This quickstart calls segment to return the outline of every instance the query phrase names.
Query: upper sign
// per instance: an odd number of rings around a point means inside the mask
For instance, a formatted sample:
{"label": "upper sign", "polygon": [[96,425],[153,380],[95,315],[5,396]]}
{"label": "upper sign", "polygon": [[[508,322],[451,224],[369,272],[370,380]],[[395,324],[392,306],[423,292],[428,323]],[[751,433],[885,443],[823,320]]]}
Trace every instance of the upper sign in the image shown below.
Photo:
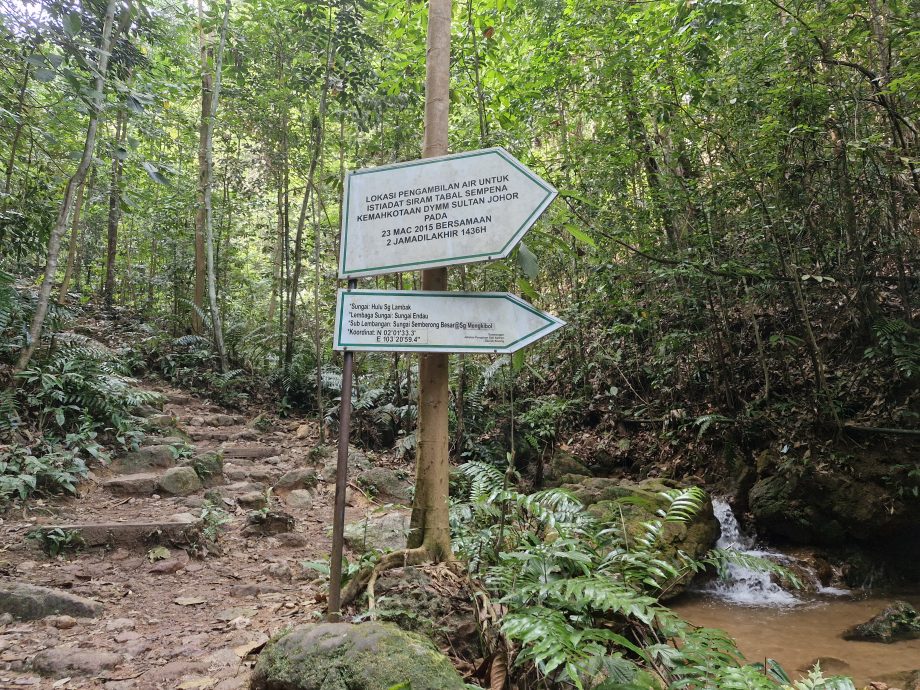
{"label": "upper sign", "polygon": [[452,155],[354,171],[348,174],[345,184],[339,271],[341,278],[356,277],[497,259],[507,256],[557,194],[555,188],[537,176],[501,147],[497,147]]}
{"label": "upper sign", "polygon": [[506,293],[470,293],[426,291],[340,290],[337,301],[333,349],[368,351],[511,353],[551,333],[565,324],[560,319],[540,311],[513,295]]}

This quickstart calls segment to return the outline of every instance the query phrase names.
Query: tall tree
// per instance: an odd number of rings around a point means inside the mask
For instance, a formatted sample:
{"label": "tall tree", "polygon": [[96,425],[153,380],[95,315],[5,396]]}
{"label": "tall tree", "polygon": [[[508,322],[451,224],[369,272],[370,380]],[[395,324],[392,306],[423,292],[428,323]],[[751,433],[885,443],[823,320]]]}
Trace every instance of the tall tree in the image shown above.
{"label": "tall tree", "polygon": [[[20,371],[27,367],[39,342],[57,269],[62,239],[67,227],[77,190],[83,185],[92,161],[100,114],[102,109],[104,90],[113,41],[114,23],[118,0],[108,0],[98,46],[92,95],[89,100],[89,117],[81,159],[75,172],[68,181],[58,213],[49,238],[45,268],[34,315],[30,327],[28,340],[16,364],[16,370]],[[122,11],[130,16],[132,0],[128,0]]]}
{"label": "tall tree", "polygon": [[[449,402],[449,355],[441,353],[420,354],[416,481],[407,547],[423,549],[433,560],[452,560],[448,506],[449,458],[448,406]],[[424,158],[448,154],[448,139],[451,32],[451,0],[430,0],[427,43]],[[447,290],[447,268],[438,268],[422,271],[422,290]]]}
{"label": "tall tree", "polygon": [[[214,62],[214,73],[212,77],[209,61],[210,48],[204,32],[204,13],[202,1],[198,0],[199,20],[201,24],[200,41],[201,80],[202,86],[202,104],[199,149],[198,209],[196,216],[196,295],[197,299],[198,239],[204,238],[205,246],[208,295],[214,341],[219,355],[222,371],[227,371],[228,366],[216,289],[213,232],[212,190],[213,182],[213,133],[221,85],[223,56],[228,28],[231,0],[225,2],[217,52]],[[202,305],[196,302],[196,306],[200,309]]]}

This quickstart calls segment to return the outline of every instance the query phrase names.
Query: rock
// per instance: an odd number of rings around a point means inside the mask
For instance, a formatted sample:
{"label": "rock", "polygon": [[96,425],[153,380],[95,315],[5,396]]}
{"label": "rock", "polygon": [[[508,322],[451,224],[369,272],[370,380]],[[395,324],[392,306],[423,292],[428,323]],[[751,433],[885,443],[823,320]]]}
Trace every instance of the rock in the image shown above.
{"label": "rock", "polygon": [[547,464],[545,474],[546,486],[558,486],[562,481],[564,477],[567,482],[577,481],[576,477],[589,477],[593,474],[583,463],[570,453],[563,451],[556,451]]}
{"label": "rock", "polygon": [[278,541],[280,546],[290,548],[298,548],[306,546],[309,542],[305,535],[297,532],[290,532],[288,533],[282,533],[275,536]]}
{"label": "rock", "polygon": [[297,429],[294,436],[298,439],[304,439],[308,438],[312,435],[314,427],[310,424],[301,424]]}
{"label": "rock", "polygon": [[[660,493],[678,487],[677,483],[659,479],[647,479],[637,483],[626,480],[583,477],[575,483],[564,484],[562,488],[569,490],[584,503],[588,511],[601,522],[619,529],[625,528],[627,537],[634,538],[645,532],[644,523],[656,518],[657,511],[667,507],[668,501]],[[704,556],[715,544],[721,531],[709,500],[704,500],[702,508],[690,522],[665,522],[661,534],[660,548],[664,557],[675,563],[679,562],[679,551],[695,559]],[[688,572],[686,578],[669,589],[667,598],[677,596],[693,575]]]}
{"label": "rock", "polygon": [[146,472],[152,470],[173,467],[175,463],[173,446],[165,444],[159,444],[142,447],[135,451],[130,452],[125,456],[115,462],[115,466],[120,473],[133,473]]}
{"label": "rock", "polygon": [[237,598],[256,596],[269,593],[279,593],[283,591],[280,586],[261,583],[251,584],[237,585],[230,588],[230,596]]}
{"label": "rock", "polygon": [[844,639],[885,643],[889,643],[920,638],[920,614],[909,603],[902,601],[896,601],[871,619],[848,630],[843,635]]}
{"label": "rock", "polygon": [[274,485],[275,492],[280,494],[289,491],[299,489],[313,489],[318,483],[319,479],[316,470],[309,468],[296,468],[284,474]]}
{"label": "rock", "polygon": [[794,472],[766,453],[757,458],[760,476],[748,494],[749,507],[759,533],[772,535],[797,544],[832,546],[850,545],[861,541],[873,547],[900,551],[916,565],[920,560],[920,542],[915,539],[920,529],[920,513],[897,489],[897,482],[890,479],[891,469],[887,464],[875,462],[870,454],[858,463],[858,476],[844,469],[834,469],[838,462],[814,457],[803,465],[796,463]]}
{"label": "rock", "polygon": [[253,441],[258,439],[260,435],[256,430],[252,429],[243,429],[231,435],[231,440],[242,440]]}
{"label": "rock", "polygon": [[920,690],[920,670],[915,670],[908,675],[905,681],[904,686],[904,690]]}
{"label": "rock", "polygon": [[361,624],[333,623],[310,624],[298,627],[268,644],[260,655],[252,676],[251,690],[386,690],[397,686],[410,687],[414,690],[462,690],[466,686],[447,658],[437,651],[430,641],[418,634],[402,631],[393,624],[370,622]]}
{"label": "rock", "polygon": [[255,509],[262,509],[268,505],[268,499],[265,493],[261,491],[250,491],[242,494],[236,497],[237,502],[244,507]]}
{"label": "rock", "polygon": [[391,622],[403,629],[419,633],[431,638],[439,649],[452,649],[454,654],[463,659],[475,659],[483,656],[480,639],[477,609],[474,604],[474,596],[467,581],[440,564],[383,571],[374,584],[379,620]]}
{"label": "rock", "polygon": [[106,625],[106,631],[111,632],[115,632],[132,629],[137,625],[134,619],[126,618],[119,618],[109,621]]}
{"label": "rock", "polygon": [[60,677],[78,675],[98,675],[101,671],[115,667],[121,660],[121,656],[108,651],[59,646],[47,649],[36,654],[32,661],[32,668],[43,676]]}
{"label": "rock", "polygon": [[85,547],[146,544],[170,542],[177,544],[194,544],[199,542],[202,521],[188,513],[183,513],[155,522],[125,522],[46,525],[38,529],[45,534],[57,530],[79,533]]}
{"label": "rock", "polygon": [[231,481],[241,481],[246,479],[248,475],[246,468],[233,464],[229,464],[224,465],[223,470],[224,476]]}
{"label": "rock", "polygon": [[223,473],[223,455],[219,452],[205,452],[197,455],[192,458],[180,464],[191,467],[204,485],[211,486],[215,483],[219,483]]}
{"label": "rock", "polygon": [[409,526],[409,520],[410,516],[408,511],[393,511],[376,515],[369,516],[365,519],[347,524],[344,529],[345,543],[354,550],[363,553],[373,550],[397,550],[405,547]]}
{"label": "rock", "polygon": [[185,496],[194,493],[202,488],[202,484],[195,470],[191,467],[185,466],[171,468],[164,473],[159,480],[158,485],[161,490],[168,494],[180,496]]}
{"label": "rock", "polygon": [[34,620],[57,614],[61,614],[76,617],[95,617],[101,613],[102,605],[96,601],[61,591],[25,583],[9,582],[0,582],[0,613],[8,613],[19,620]]}
{"label": "rock", "polygon": [[272,467],[264,465],[254,465],[248,469],[248,477],[255,481],[269,481],[279,473]]}
{"label": "rock", "polygon": [[379,467],[373,467],[356,476],[358,484],[373,496],[383,501],[403,503],[409,501],[411,494],[411,486],[405,472]]}
{"label": "rock", "polygon": [[77,621],[74,617],[66,615],[55,615],[45,618],[45,622],[53,627],[63,630],[70,629],[76,626]]}
{"label": "rock", "polygon": [[135,474],[127,474],[114,477],[102,482],[102,487],[118,495],[151,495],[156,491],[158,479],[160,475],[156,473],[137,473]]}
{"label": "rock", "polygon": [[266,536],[292,531],[294,529],[295,521],[292,515],[279,511],[269,511],[250,513],[247,517],[247,525],[243,531],[244,535],[251,536],[259,535]]}
{"label": "rock", "polygon": [[297,489],[290,492],[284,499],[287,506],[293,510],[309,511],[313,507],[314,497],[313,492],[302,489]]}
{"label": "rock", "polygon": [[[325,482],[330,483],[335,481],[337,466],[337,457],[334,450],[327,446],[320,446],[311,453],[311,457],[315,455],[321,463],[321,467],[318,474],[320,479]],[[350,477],[371,469],[371,464],[364,452],[350,445],[348,457],[348,470]]]}
{"label": "rock", "polygon": [[146,420],[146,426],[149,428],[161,431],[169,431],[177,425],[177,420],[172,414],[163,414],[157,413],[149,416]]}
{"label": "rock", "polygon": [[282,581],[290,582],[292,578],[292,572],[290,567],[285,563],[271,563],[265,568],[265,573],[269,576]]}
{"label": "rock", "polygon": [[216,427],[221,427],[234,425],[237,421],[236,418],[230,415],[218,413],[203,419],[203,424],[207,426]]}
{"label": "rock", "polygon": [[223,451],[225,459],[238,458],[264,458],[278,455],[278,450],[275,446],[258,445],[253,446],[224,446]]}

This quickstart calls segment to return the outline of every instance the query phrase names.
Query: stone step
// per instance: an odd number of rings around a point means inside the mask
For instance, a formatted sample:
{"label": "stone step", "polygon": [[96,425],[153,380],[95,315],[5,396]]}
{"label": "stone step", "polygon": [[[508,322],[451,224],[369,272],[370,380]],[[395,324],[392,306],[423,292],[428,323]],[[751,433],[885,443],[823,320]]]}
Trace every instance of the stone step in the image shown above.
{"label": "stone step", "polygon": [[232,439],[236,432],[231,430],[208,428],[189,428],[188,433],[191,439],[195,441],[205,441],[209,440],[228,441]]}
{"label": "stone step", "polygon": [[156,492],[160,475],[156,473],[147,473],[125,474],[105,480],[100,484],[103,488],[117,495],[150,495]]}
{"label": "stone step", "polygon": [[155,469],[163,469],[175,466],[173,446],[169,444],[156,444],[142,447],[135,451],[129,452],[123,457],[116,460],[113,464],[115,471],[125,474],[134,474],[146,472]]}
{"label": "stone step", "polygon": [[272,446],[259,445],[257,446],[231,446],[223,447],[221,450],[225,459],[236,458],[252,459],[255,458],[265,458],[278,455],[281,451],[277,448]]}
{"label": "stone step", "polygon": [[164,543],[180,545],[199,543],[203,521],[188,513],[154,521],[96,523],[79,523],[41,526],[38,530],[45,536],[55,530],[79,534],[85,547],[108,546],[146,546]]}

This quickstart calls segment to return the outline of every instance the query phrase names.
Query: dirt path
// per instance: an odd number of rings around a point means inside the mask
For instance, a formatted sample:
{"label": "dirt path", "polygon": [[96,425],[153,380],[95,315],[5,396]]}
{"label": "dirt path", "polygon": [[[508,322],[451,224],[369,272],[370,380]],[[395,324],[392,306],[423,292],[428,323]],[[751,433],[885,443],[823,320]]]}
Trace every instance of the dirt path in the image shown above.
{"label": "dirt path", "polygon": [[[0,616],[0,688],[203,688],[226,690],[247,687],[254,653],[267,638],[283,628],[318,619],[325,607],[324,585],[302,561],[328,558],[333,490],[329,475],[331,457],[316,453],[317,424],[300,420],[260,424],[170,388],[156,387],[167,399],[162,415],[150,417],[160,428],[159,437],[149,437],[139,454],[132,454],[80,486],[80,497],[31,503],[28,513],[0,515],[0,585],[20,582],[62,590],[101,602],[103,611],[93,619],[57,615],[27,622]],[[104,544],[51,559],[27,535],[38,527],[81,524],[89,542]],[[174,466],[207,456],[211,450],[223,454],[223,469],[199,487]],[[217,552],[196,535],[212,523],[199,519],[207,499],[220,506],[229,522],[221,527]],[[248,516],[266,505],[272,511],[283,511],[294,518],[293,528],[283,520],[250,526]],[[349,496],[348,520],[361,519],[372,505],[357,491]],[[168,446],[181,449],[185,434],[190,446],[176,459]],[[153,551],[151,535],[169,550]],[[168,495],[164,486],[185,495]]]}

